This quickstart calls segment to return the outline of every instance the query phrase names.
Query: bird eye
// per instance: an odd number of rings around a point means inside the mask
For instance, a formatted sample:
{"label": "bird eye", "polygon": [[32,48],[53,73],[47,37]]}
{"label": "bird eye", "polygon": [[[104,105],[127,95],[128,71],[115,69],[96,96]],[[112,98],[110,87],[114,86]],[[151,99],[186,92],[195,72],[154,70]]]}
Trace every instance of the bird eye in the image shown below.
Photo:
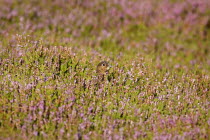
{"label": "bird eye", "polygon": [[103,66],[105,66],[104,62],[102,65]]}

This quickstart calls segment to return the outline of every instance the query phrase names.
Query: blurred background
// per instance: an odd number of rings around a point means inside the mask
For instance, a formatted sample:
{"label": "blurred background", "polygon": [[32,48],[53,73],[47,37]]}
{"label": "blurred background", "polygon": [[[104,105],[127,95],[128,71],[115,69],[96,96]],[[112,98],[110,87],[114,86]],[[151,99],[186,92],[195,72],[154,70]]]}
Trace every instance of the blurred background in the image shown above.
{"label": "blurred background", "polygon": [[[12,46],[14,35],[18,34],[25,35],[30,35],[37,38],[43,38],[44,42],[53,45],[62,45],[71,43],[74,46],[81,46],[90,47],[104,54],[108,51],[108,56],[113,58],[116,56],[115,52],[124,52],[127,50],[140,53],[157,53],[159,58],[164,53],[168,53],[171,55],[191,55],[193,63],[199,62],[205,65],[209,64],[205,58],[205,56],[209,55],[209,49],[210,7],[210,2],[207,0],[149,0],[145,1],[141,0],[90,0],[44,0],[40,1],[34,0],[26,1],[28,0],[0,0],[0,17],[1,21],[0,28],[1,45],[5,46],[3,42],[9,42]],[[110,54],[112,50],[114,54]]]}

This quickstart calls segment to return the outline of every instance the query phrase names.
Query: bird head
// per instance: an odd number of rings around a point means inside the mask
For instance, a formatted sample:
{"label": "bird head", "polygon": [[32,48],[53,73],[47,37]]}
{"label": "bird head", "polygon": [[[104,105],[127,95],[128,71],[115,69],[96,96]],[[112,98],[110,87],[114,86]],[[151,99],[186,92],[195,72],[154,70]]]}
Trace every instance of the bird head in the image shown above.
{"label": "bird head", "polygon": [[108,74],[110,67],[110,66],[107,61],[103,61],[101,62],[97,65],[97,69],[96,70],[97,74],[103,75]]}

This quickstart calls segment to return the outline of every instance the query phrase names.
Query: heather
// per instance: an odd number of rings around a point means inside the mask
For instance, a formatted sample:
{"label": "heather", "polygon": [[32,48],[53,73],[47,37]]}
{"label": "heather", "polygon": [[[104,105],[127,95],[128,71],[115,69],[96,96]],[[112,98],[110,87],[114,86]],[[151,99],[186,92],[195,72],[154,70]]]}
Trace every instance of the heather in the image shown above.
{"label": "heather", "polygon": [[[44,0],[40,1],[32,0],[0,0],[0,139],[153,139],[157,140],[168,139],[208,139],[210,134],[209,94],[210,78],[210,1],[206,0],[93,0]],[[104,60],[108,61],[112,66],[106,81],[97,87],[93,82],[96,77],[96,67],[99,62]]]}

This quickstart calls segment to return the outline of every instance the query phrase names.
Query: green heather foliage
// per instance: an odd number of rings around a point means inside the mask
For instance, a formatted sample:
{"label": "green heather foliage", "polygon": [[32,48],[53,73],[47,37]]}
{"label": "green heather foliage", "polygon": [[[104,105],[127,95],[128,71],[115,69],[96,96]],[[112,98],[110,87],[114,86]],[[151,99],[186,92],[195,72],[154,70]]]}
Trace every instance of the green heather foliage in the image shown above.
{"label": "green heather foliage", "polygon": [[[0,11],[0,139],[123,139],[210,139],[210,116],[209,111],[210,89],[210,1],[206,0],[149,0],[145,1],[139,0],[124,1],[104,0],[69,0],[65,1],[59,0],[28,1],[0,0]],[[96,78],[96,67],[98,63],[105,60],[109,62],[111,66],[107,79],[98,86],[94,82]]]}

